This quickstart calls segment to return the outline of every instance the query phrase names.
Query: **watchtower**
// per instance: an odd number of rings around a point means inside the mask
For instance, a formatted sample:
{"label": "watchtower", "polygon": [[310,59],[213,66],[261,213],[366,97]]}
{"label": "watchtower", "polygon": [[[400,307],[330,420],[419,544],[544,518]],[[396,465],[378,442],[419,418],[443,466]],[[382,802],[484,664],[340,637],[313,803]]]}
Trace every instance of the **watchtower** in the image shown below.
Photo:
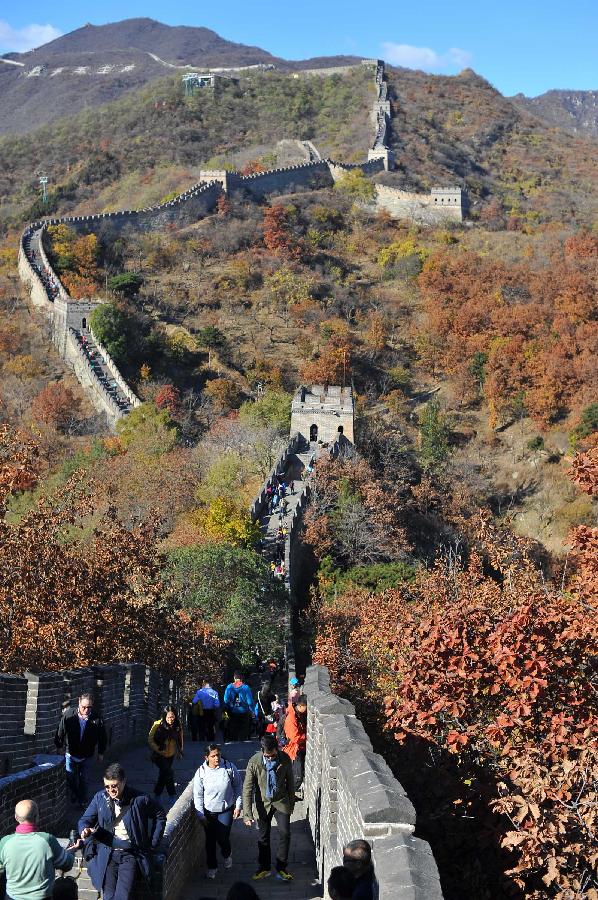
{"label": "watchtower", "polygon": [[311,387],[301,386],[293,398],[291,410],[291,434],[299,433],[307,440],[325,444],[334,443],[341,434],[352,443],[354,442],[354,405],[351,387],[312,385]]}

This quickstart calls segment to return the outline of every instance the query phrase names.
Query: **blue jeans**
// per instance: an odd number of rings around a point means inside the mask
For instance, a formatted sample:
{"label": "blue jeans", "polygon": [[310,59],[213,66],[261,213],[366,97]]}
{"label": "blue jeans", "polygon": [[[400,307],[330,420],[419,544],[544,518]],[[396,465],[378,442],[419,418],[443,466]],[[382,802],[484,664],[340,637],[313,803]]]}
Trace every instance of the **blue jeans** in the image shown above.
{"label": "blue jeans", "polygon": [[82,804],[87,802],[87,792],[88,784],[87,771],[90,763],[90,759],[85,759],[79,762],[73,759],[70,755],[66,755],[65,758],[67,785],[72,796],[73,802],[77,802]]}

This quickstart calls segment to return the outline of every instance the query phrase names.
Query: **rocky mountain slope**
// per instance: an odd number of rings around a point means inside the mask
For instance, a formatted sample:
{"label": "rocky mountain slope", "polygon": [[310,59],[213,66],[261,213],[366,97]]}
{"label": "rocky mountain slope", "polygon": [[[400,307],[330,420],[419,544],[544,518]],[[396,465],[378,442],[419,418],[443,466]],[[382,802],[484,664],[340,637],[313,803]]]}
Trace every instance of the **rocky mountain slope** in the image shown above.
{"label": "rocky mountain slope", "polygon": [[333,57],[291,62],[280,59],[262,49],[228,41],[209,29],[183,26],[172,27],[148,18],[137,18],[100,26],[87,25],[27,53],[12,53],[0,58],[0,133],[25,133],[51,120],[114,100],[178,68],[193,67],[203,68],[272,65],[284,70],[320,66],[327,67],[355,61],[353,57]]}
{"label": "rocky mountain slope", "polygon": [[567,90],[551,90],[536,97],[527,97],[520,93],[511,98],[512,102],[520,108],[534,114],[547,123],[572,132],[592,137],[598,137],[598,90],[579,91]]}

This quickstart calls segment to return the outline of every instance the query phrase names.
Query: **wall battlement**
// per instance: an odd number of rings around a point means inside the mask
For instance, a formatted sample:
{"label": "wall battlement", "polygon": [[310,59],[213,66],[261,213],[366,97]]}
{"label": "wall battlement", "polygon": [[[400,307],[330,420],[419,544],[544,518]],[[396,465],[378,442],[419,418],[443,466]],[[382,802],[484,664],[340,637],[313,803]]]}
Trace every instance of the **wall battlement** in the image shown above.
{"label": "wall battlement", "polygon": [[378,900],[395,900],[402,897],[414,900],[441,900],[442,892],[437,868],[429,843],[413,836],[416,820],[415,810],[404,790],[382,757],[375,752],[352,703],[331,693],[329,671],[318,665],[307,669],[304,690],[309,700],[305,773],[305,793],[308,819],[314,842],[320,877],[324,885],[332,867],[342,864],[342,850],[347,841],[364,837],[372,845]]}
{"label": "wall battlement", "polygon": [[25,672],[22,676],[0,672],[0,705],[2,712],[0,719],[0,835],[14,827],[14,799],[22,796],[26,783],[26,794],[42,804],[42,826],[51,830],[59,824],[63,816],[65,799],[63,758],[55,758],[54,733],[63,709],[76,703],[76,699],[83,691],[94,694],[96,708],[103,718],[107,729],[110,751],[145,740],[151,724],[164,704],[179,701],[179,688],[171,680],[140,663],[107,665],[57,672]]}

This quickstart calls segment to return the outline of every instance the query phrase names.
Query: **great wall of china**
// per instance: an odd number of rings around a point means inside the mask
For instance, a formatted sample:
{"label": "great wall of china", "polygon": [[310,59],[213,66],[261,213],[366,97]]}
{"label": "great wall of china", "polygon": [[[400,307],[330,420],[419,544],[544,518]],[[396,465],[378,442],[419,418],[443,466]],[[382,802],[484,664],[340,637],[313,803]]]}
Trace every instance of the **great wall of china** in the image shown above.
{"label": "great wall of china", "polygon": [[[310,702],[305,788],[307,821],[312,835],[320,878],[323,884],[332,866],[340,864],[343,842],[361,835],[372,842],[379,900],[401,899],[438,900],[442,895],[437,869],[429,845],[415,836],[415,810],[381,755],[376,754],[352,704],[332,694],[327,670],[317,666],[308,668],[304,687]],[[391,110],[382,62],[363,61],[375,68],[377,97],[371,113],[376,132],[365,164],[356,166],[321,159],[312,143],[304,148],[310,161],[249,176],[223,171],[202,172],[198,183],[171,201],[155,207],[89,216],[54,218],[33,223],[24,231],[19,248],[19,275],[30,291],[32,303],[45,311],[51,320],[53,342],[111,426],[140,402],[89,328],[89,316],[100,301],[71,299],[50,266],[43,245],[44,229],[51,224],[66,223],[81,234],[100,228],[154,230],[173,222],[185,226],[212,212],[221,193],[258,200],[271,196],[332,185],[347,171],[358,167],[368,176],[392,167],[392,153],[386,142]],[[0,832],[8,831],[15,797],[26,794],[42,803],[43,826],[52,829],[64,815],[64,768],[61,761],[51,756],[51,733],[62,707],[83,688],[94,690],[98,707],[109,724],[112,748],[130,745],[144,738],[153,715],[165,699],[180,702],[179,687],[139,664],[46,674],[0,675],[0,694],[6,714],[0,722]],[[351,399],[350,414],[342,397],[314,385],[311,408],[306,407],[304,394],[295,398],[290,442],[270,474],[293,473],[298,489],[289,512],[288,529],[284,544],[285,583],[290,599],[285,624],[289,672],[293,672],[292,614],[301,552],[300,528],[303,511],[309,499],[310,487],[306,475],[319,451],[337,455],[353,440]],[[203,832],[196,825],[190,786],[169,812],[164,847],[166,856],[154,897],[177,900],[192,870],[203,860]],[[376,184],[376,205],[395,216],[432,224],[462,218],[460,189],[436,189],[427,197]],[[251,517],[261,525],[265,555],[272,537],[264,485],[251,507]],[[311,440],[314,423],[320,429],[320,445]],[[331,433],[327,413],[338,417]]]}
{"label": "great wall of china", "polygon": [[[189,225],[208,215],[214,209],[221,193],[261,201],[271,196],[331,186],[349,170],[360,169],[369,176],[392,167],[392,152],[388,144],[391,111],[383,60],[363,60],[361,64],[374,68],[376,97],[371,112],[374,134],[367,161],[360,165],[341,163],[321,158],[313,144],[304,141],[309,162],[245,176],[236,172],[207,170],[200,173],[200,181],[173,199],[157,206],[92,215],[49,218],[30,224],[20,240],[18,267],[20,278],[27,285],[33,303],[47,313],[51,323],[54,344],[73,370],[98,410],[106,415],[110,427],[140,402],[121,376],[106,350],[88,332],[89,315],[101,300],[71,300],[47,259],[43,244],[45,229],[50,225],[65,224],[82,234],[108,229],[115,232],[128,228],[140,231],[161,230],[170,224]],[[376,206],[389,212],[392,216],[429,224],[462,220],[461,190],[457,188],[433,188],[429,195],[409,193],[390,186],[376,184]]]}

